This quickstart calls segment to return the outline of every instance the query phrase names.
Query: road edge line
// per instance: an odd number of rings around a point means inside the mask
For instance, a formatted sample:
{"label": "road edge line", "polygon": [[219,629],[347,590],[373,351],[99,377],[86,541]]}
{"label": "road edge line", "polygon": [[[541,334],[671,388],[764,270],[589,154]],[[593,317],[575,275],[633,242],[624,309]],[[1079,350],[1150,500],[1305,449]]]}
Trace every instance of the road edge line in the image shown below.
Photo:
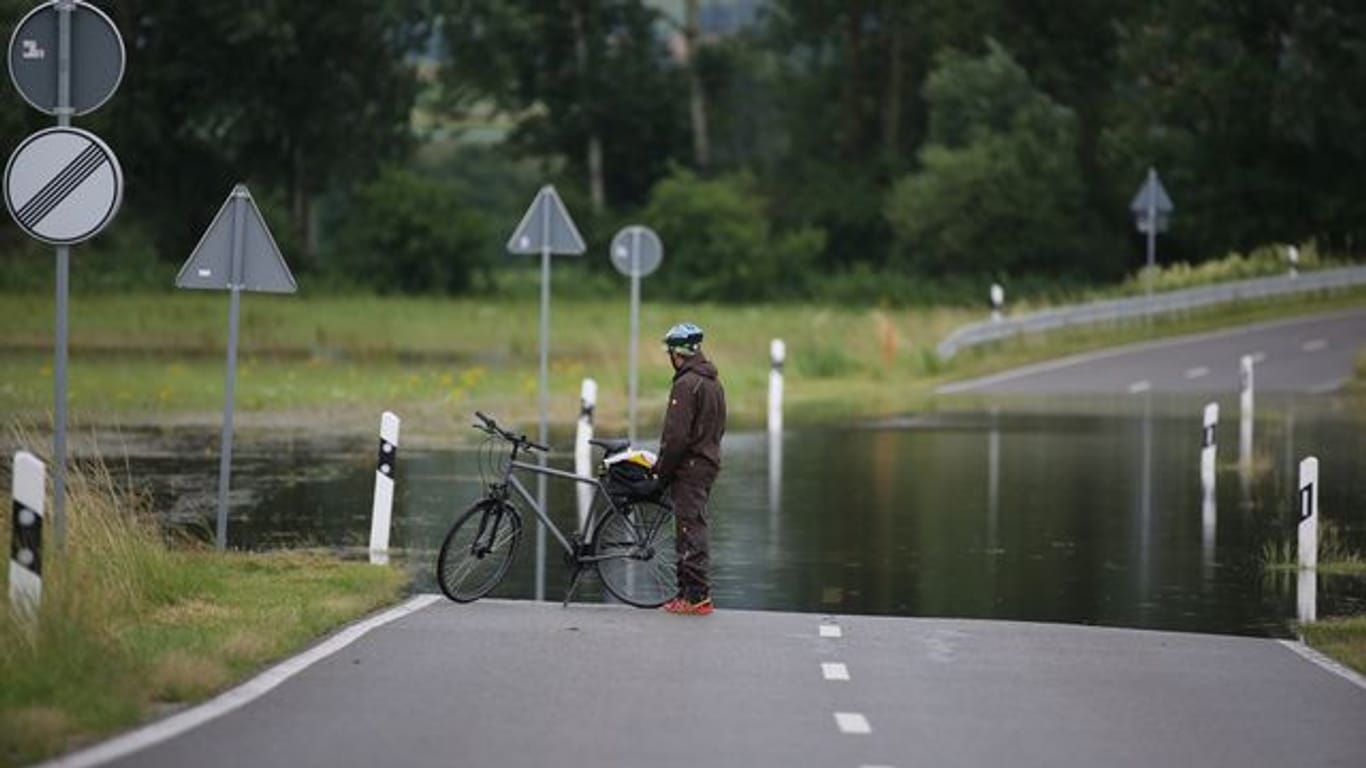
{"label": "road edge line", "polygon": [[1304,659],[1342,678],[1360,688],[1366,691],[1366,677],[1297,640],[1278,640],[1279,643]]}
{"label": "road edge line", "polygon": [[36,768],[87,768],[115,760],[172,738],[248,704],[309,667],[343,649],[372,630],[417,611],[441,599],[441,595],[420,594],[382,613],[348,626],[312,648],[277,664],[245,682],[199,705],[87,748],[39,764]]}

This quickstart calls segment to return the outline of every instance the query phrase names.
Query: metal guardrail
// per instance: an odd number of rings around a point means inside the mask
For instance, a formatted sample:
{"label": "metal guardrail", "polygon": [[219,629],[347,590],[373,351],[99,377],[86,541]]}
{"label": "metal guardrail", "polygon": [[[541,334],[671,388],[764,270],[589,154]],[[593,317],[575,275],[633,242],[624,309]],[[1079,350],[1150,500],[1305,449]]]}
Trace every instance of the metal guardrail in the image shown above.
{"label": "metal guardrail", "polygon": [[943,359],[950,358],[963,348],[1033,332],[1098,323],[1127,321],[1241,300],[1267,298],[1295,293],[1314,292],[1366,284],[1366,265],[1299,273],[1293,277],[1288,274],[1226,283],[1202,287],[1127,298],[1092,302],[1087,304],[1056,308],[998,320],[986,320],[959,327],[937,345],[937,353]]}

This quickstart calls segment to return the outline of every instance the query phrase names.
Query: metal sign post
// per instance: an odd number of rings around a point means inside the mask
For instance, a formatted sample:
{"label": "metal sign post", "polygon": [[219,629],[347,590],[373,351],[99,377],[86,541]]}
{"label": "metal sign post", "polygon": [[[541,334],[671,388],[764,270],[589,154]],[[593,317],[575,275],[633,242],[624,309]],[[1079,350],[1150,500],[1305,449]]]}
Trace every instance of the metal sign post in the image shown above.
{"label": "metal sign post", "polygon": [[[30,137],[11,158],[5,181],[7,206],[21,228],[36,238],[56,245],[55,272],[56,315],[54,349],[53,518],[57,547],[63,546],[65,522],[65,487],[70,246],[94,236],[109,223],[121,202],[122,174],[111,151],[91,134],[69,128],[71,117],[96,110],[114,93],[122,79],[126,58],[122,39],[112,21],[98,9],[81,0],[55,0],[32,9],[13,30],[8,51],[8,65],[12,83],[30,106],[56,117],[58,129],[67,129],[76,136],[39,138],[45,131]],[[84,138],[96,149],[65,156],[63,150],[81,144]],[[93,225],[80,214],[86,207],[96,212]]]}
{"label": "metal sign post", "polygon": [[[541,258],[539,408],[539,441],[544,445],[548,439],[548,353],[549,339],[550,257],[552,253],[574,255],[581,255],[587,250],[578,231],[552,184],[541,188],[508,241],[507,247],[508,253],[528,255],[540,253]],[[545,562],[545,529],[538,519],[536,533],[536,571],[535,600],[544,600]],[[537,475],[538,503],[544,508],[546,501],[545,475]],[[545,454],[537,454],[541,467],[546,464]]]}
{"label": "metal sign post", "polygon": [[609,252],[613,266],[621,273],[631,278],[630,311],[628,418],[628,436],[633,445],[636,440],[638,385],[638,366],[640,279],[651,274],[659,267],[663,257],[663,246],[657,234],[646,226],[632,225],[622,229],[614,236]]}
{"label": "metal sign post", "polygon": [[241,294],[242,290],[278,293],[295,293],[298,287],[246,186],[239,184],[232,191],[176,277],[176,287],[187,289],[229,290],[230,296],[224,408],[217,503],[216,545],[219,550],[226,549],[228,500],[231,462],[236,370]]}
{"label": "metal sign post", "polygon": [[1146,178],[1131,202],[1130,209],[1134,216],[1137,230],[1147,236],[1147,268],[1145,272],[1145,294],[1151,312],[1153,275],[1155,264],[1155,249],[1157,232],[1167,232],[1170,222],[1170,215],[1174,209],[1173,204],[1161,182],[1155,169],[1150,167]]}

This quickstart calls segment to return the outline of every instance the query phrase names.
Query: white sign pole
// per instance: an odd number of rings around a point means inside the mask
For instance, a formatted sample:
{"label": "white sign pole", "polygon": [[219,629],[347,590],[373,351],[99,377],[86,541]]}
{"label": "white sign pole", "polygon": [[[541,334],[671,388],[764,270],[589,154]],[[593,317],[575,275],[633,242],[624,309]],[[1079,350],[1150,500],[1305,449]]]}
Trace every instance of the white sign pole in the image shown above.
{"label": "white sign pole", "polygon": [[[575,451],[575,473],[582,476],[591,475],[591,447],[588,441],[593,438],[594,430],[593,420],[596,405],[597,387],[596,381],[591,378],[584,378],[581,385],[581,408],[576,428]],[[578,520],[580,532],[586,532],[586,524],[595,489],[594,486],[584,483],[576,483]]]}
{"label": "white sign pole", "polygon": [[241,290],[242,281],[245,220],[242,197],[233,196],[232,208],[231,276],[229,286],[230,298],[226,360],[225,399],[220,452],[220,464],[217,506],[216,546],[219,551],[225,550],[227,538],[228,499],[232,450],[237,350],[239,337]]}
{"label": "white sign pole", "polygon": [[631,273],[630,277],[631,287],[630,304],[629,377],[629,390],[628,439],[633,446],[636,442],[637,432],[638,364],[640,285],[640,270],[639,266],[640,244],[640,228],[633,228],[630,235],[631,245]]}
{"label": "white sign pole", "polygon": [[1298,616],[1301,622],[1316,622],[1316,573],[1318,553],[1319,499],[1318,485],[1319,475],[1318,458],[1309,457],[1300,462],[1298,487],[1299,517],[1297,536],[1299,573],[1297,594]]}
{"label": "white sign pole", "polygon": [[9,597],[12,608],[17,615],[31,619],[35,617],[41,602],[42,582],[42,535],[45,486],[45,469],[41,461],[28,452],[20,451],[14,455],[13,466],[11,556],[9,570]]}
{"label": "white sign pole", "polygon": [[783,429],[783,369],[785,361],[785,343],[780,339],[773,339],[770,346],[771,367],[769,387],[768,410],[768,430],[771,434],[776,433],[781,433]]}
{"label": "white sign pole", "polygon": [[[65,517],[65,468],[67,453],[66,442],[68,385],[67,378],[69,339],[68,311],[69,295],[70,247],[59,244],[56,248],[56,318],[54,362],[54,448],[53,463],[54,499],[53,508],[57,547],[61,549],[64,539]],[[58,22],[58,76],[56,111],[57,126],[65,127],[70,125],[72,111],[70,98],[71,72],[71,12],[74,8],[69,4],[59,3],[55,5]]]}
{"label": "white sign pole", "polygon": [[[551,228],[550,205],[542,207],[542,231],[546,233],[541,250],[540,336],[539,387],[539,423],[538,440],[543,445],[548,444],[548,352],[550,328],[549,323],[550,302],[551,256],[550,232]],[[543,525],[538,518],[536,529],[535,601],[544,601],[545,585],[546,532]],[[546,509],[546,475],[537,474],[537,501],[542,509]],[[546,467],[546,454],[538,451],[538,465]]]}
{"label": "white sign pole", "polygon": [[369,543],[369,559],[372,564],[388,564],[388,558],[397,462],[397,453],[401,421],[396,414],[386,411],[382,414],[380,432],[380,444],[376,467],[375,485],[372,509],[372,521]]}

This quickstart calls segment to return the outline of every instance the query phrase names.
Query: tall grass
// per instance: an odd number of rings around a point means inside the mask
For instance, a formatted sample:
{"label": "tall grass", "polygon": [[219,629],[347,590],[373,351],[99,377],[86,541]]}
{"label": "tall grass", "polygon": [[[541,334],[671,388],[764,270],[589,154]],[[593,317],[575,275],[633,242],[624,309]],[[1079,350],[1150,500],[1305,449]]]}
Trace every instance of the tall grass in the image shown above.
{"label": "tall grass", "polygon": [[[337,625],[396,598],[405,578],[401,571],[317,555],[220,555],[187,541],[166,541],[146,496],[129,489],[101,459],[78,462],[68,470],[65,537],[59,550],[50,516],[45,530],[42,602],[35,620],[13,614],[7,604],[0,611],[0,766],[25,763],[95,740],[165,709],[202,699]],[[0,551],[9,551],[10,525],[0,526]],[[11,488],[11,464],[5,460],[0,483]],[[23,434],[13,438],[19,444],[37,444]]]}
{"label": "tall grass", "polygon": [[[1318,571],[1328,574],[1355,574],[1366,573],[1366,556],[1350,547],[1346,542],[1337,525],[1331,521],[1320,520],[1318,535]],[[1264,543],[1261,552],[1261,560],[1267,571],[1286,571],[1298,569],[1298,545],[1294,539]]]}

